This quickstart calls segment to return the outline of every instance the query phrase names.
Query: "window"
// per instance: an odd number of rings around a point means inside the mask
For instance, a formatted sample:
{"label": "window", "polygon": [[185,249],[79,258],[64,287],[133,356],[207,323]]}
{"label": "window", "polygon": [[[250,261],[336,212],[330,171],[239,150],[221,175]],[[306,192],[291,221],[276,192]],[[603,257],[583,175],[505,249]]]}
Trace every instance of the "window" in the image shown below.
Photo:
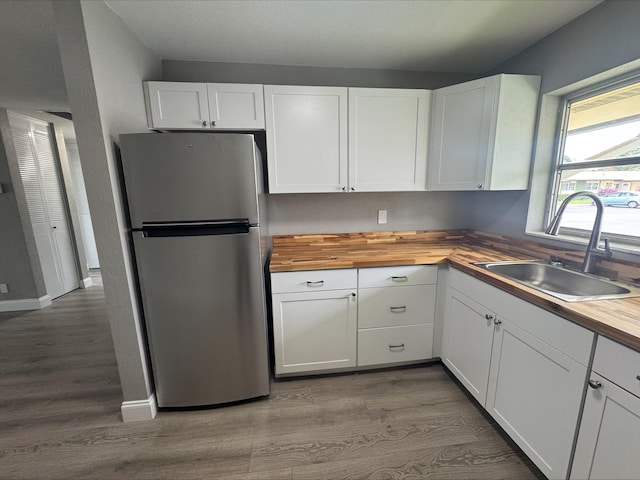
{"label": "window", "polygon": [[[609,200],[604,202],[606,207],[603,217],[602,231],[609,236],[640,242],[640,208],[637,201],[640,194],[640,80],[637,76],[634,80],[566,97],[562,129],[559,135],[558,155],[559,159],[551,190],[548,220],[552,218],[562,201],[571,194],[580,191],[587,191]],[[561,222],[565,233],[585,234],[591,230],[596,208],[589,197],[578,197],[568,205]],[[615,195],[621,192],[629,192],[633,195]]]}

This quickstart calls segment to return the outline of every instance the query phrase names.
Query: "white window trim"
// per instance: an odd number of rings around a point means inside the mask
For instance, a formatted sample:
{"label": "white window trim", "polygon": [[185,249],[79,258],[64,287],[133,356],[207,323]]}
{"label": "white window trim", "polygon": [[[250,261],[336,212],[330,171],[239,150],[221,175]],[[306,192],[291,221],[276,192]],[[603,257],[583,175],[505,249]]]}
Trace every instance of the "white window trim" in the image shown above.
{"label": "white window trim", "polygon": [[[600,90],[605,86],[620,82],[640,81],[640,60],[638,60],[554,91],[541,95],[539,113],[539,121],[536,134],[536,142],[530,175],[530,190],[529,205],[524,235],[550,243],[587,246],[589,232],[577,233],[562,227],[559,235],[553,236],[543,233],[548,222],[551,203],[550,192],[553,184],[556,180],[556,171],[560,146],[557,140],[557,133],[564,118],[562,106],[565,98],[578,92],[584,95]],[[621,236],[612,239],[611,246],[617,258],[637,262],[640,255],[640,243],[630,242]]]}

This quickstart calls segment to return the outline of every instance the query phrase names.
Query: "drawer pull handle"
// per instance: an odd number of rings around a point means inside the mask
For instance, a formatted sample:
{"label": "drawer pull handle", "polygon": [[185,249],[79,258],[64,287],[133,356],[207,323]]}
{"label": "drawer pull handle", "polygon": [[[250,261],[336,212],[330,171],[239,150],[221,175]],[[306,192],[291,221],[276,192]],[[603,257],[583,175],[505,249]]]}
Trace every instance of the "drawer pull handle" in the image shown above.
{"label": "drawer pull handle", "polygon": [[392,350],[396,349],[397,350],[404,350],[405,346],[405,345],[403,342],[402,344],[394,345],[389,345],[389,349]]}
{"label": "drawer pull handle", "polygon": [[640,381],[640,375],[638,375],[637,374],[636,379]]}
{"label": "drawer pull handle", "polygon": [[390,309],[391,313],[405,313],[407,309],[407,307],[405,306],[391,306]]}
{"label": "drawer pull handle", "polygon": [[392,276],[391,279],[394,282],[404,282],[408,281],[408,277],[406,276]]}
{"label": "drawer pull handle", "polygon": [[599,381],[590,379],[588,382],[589,386],[594,389],[598,389],[602,387],[602,383]]}
{"label": "drawer pull handle", "polygon": [[324,285],[324,281],[322,280],[318,281],[307,281],[306,283],[307,287],[320,287]]}

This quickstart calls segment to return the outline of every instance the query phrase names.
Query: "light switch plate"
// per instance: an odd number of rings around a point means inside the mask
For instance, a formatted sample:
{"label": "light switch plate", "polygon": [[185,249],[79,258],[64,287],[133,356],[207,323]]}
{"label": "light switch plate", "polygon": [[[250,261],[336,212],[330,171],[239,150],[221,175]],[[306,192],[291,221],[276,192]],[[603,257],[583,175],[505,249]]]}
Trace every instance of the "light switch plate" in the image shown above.
{"label": "light switch plate", "polygon": [[378,224],[386,224],[387,222],[387,210],[378,210]]}

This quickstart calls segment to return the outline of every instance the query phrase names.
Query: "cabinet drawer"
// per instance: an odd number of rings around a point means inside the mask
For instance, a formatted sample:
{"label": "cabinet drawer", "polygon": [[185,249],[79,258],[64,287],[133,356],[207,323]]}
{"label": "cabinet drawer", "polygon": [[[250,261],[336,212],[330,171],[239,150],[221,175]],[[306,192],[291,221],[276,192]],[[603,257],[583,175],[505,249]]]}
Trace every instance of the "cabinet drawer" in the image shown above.
{"label": "cabinet drawer", "polygon": [[410,266],[401,266],[370,268],[363,268],[359,269],[359,288],[374,287],[391,287],[426,284],[435,284],[437,281],[437,266],[415,265]]}
{"label": "cabinet drawer", "polygon": [[617,343],[605,337],[599,336],[597,341],[597,345],[592,370],[605,377],[640,398],[640,352],[634,350]]}
{"label": "cabinet drawer", "polygon": [[362,366],[422,360],[432,358],[433,324],[422,325],[366,329],[358,331],[358,355],[357,365]]}
{"label": "cabinet drawer", "polygon": [[272,293],[280,293],[303,292],[357,288],[357,269],[342,269],[340,270],[323,270],[291,272],[279,272],[271,274],[272,288]]}
{"label": "cabinet drawer", "polygon": [[398,288],[364,288],[359,290],[358,309],[358,328],[365,328],[424,324],[434,322],[435,307],[436,285],[417,285]]}

